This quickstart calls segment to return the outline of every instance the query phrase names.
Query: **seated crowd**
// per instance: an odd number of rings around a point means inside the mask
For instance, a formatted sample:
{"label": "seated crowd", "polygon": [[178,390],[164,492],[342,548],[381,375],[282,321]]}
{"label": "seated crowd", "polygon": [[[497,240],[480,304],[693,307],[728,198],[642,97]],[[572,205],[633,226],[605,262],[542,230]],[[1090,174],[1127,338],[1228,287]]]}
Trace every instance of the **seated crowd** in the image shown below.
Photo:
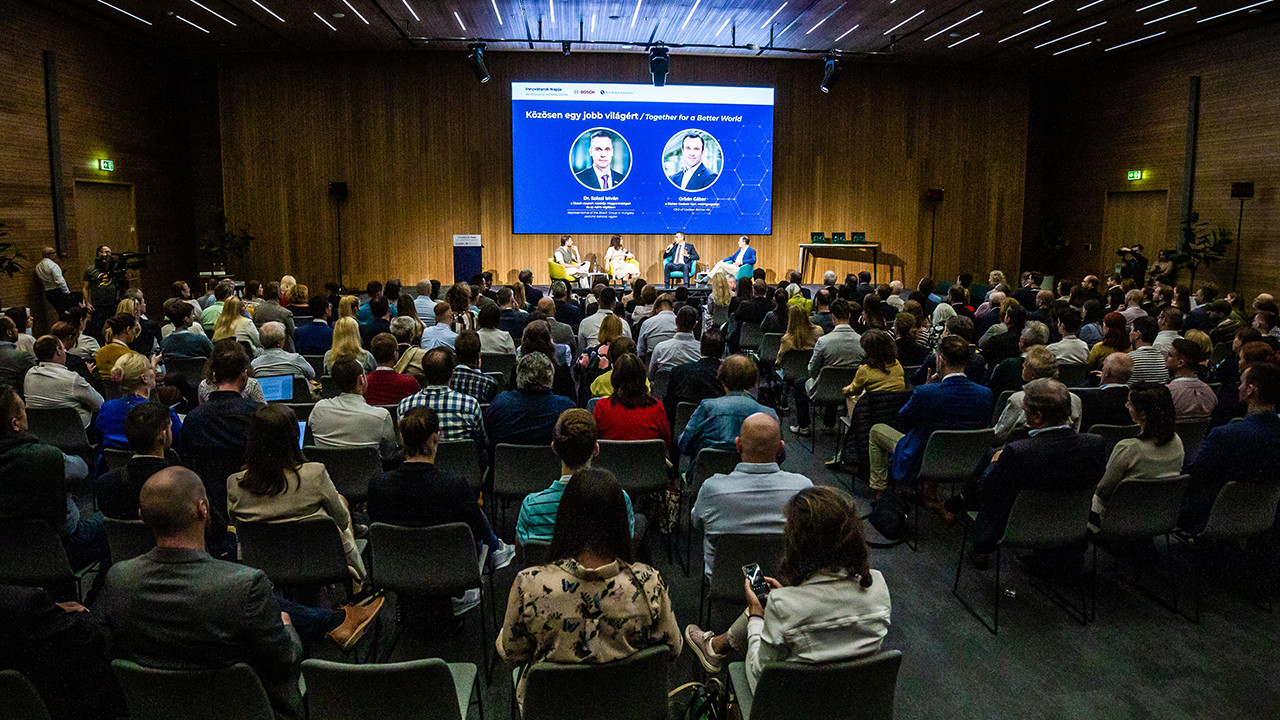
{"label": "seated crowd", "polygon": [[[772,287],[758,268],[753,279],[716,274],[703,302],[683,286],[668,293],[637,278],[629,287],[595,286],[580,304],[561,280],[544,296],[526,270],[512,286],[494,286],[490,272],[448,287],[423,279],[411,295],[395,280],[369,283],[360,298],[333,284],[315,297],[294,281],[211,282],[201,299],[180,281],[163,307],[163,327],[147,318],[145,297],[134,289],[95,328],[85,299],[72,292],[50,333],[23,343],[31,312],[0,316],[0,466],[11,481],[0,485],[0,521],[41,520],[55,529],[74,568],[101,567],[84,599],[0,585],[0,599],[57,633],[79,633],[61,667],[101,683],[85,692],[111,716],[120,710],[119,690],[87,657],[110,655],[161,669],[201,669],[246,661],[260,677],[279,718],[304,716],[298,681],[303,642],[328,639],[347,652],[359,641],[384,603],[361,548],[371,522],[417,527],[463,522],[493,570],[512,564],[519,545],[547,561],[518,571],[495,647],[513,667],[539,662],[605,663],[662,644],[676,657],[686,643],[709,674],[740,656],[753,689],[767,661],[823,662],[874,655],[888,632],[891,600],[884,575],[871,568],[862,518],[850,495],[784,469],[783,426],[797,437],[815,436],[811,411],[828,427],[866,412],[885,394],[900,398],[891,419],[849,436],[827,465],[859,475],[851,486],[875,503],[872,525],[909,494],[950,521],[974,510],[972,564],[985,569],[1021,489],[1094,490],[1089,528],[1101,528],[1109,500],[1124,481],[1191,475],[1178,525],[1198,533],[1225,482],[1270,482],[1265,459],[1280,455],[1280,330],[1274,298],[1260,294],[1248,314],[1238,293],[1219,300],[1212,288],[1135,287],[1118,277],[1040,288],[1043,275],[1030,271],[1011,289],[997,270],[981,286],[965,273],[945,287],[926,277],[909,293],[899,282],[876,286],[865,272],[809,290],[796,272]],[[674,489],[712,449],[736,455],[734,468],[695,485],[688,522],[703,534],[703,574],[710,583],[719,537],[772,535],[782,553],[765,605],[747,581],[742,614],[723,631],[677,624],[663,576],[648,563],[656,535],[673,533],[672,492],[629,494],[617,479],[624,467],[596,467],[603,441],[661,441]],[[335,525],[350,580],[348,604],[284,594],[260,571],[239,564],[235,527],[318,518]],[[475,466],[491,472],[506,444],[549,447],[561,466],[522,498],[513,533],[503,539],[492,489],[479,493],[457,467],[436,464],[443,446],[475,454]],[[994,429],[997,450],[980,474],[945,503],[932,483],[917,481],[934,431]],[[64,409],[95,449],[67,453],[30,431],[27,413]],[[145,522],[157,545],[143,556],[112,563],[103,519]],[[479,603],[478,590],[449,598],[399,598],[401,622],[463,615]],[[335,468],[307,458],[348,450],[376,455],[365,492],[350,491]],[[13,652],[60,718],[80,712],[55,689],[67,676]],[[824,372],[847,379],[843,405],[818,397]],[[1088,430],[1101,424],[1131,429],[1113,448]],[[1079,570],[1082,547],[1039,558]],[[19,642],[43,642],[34,629]],[[777,356],[759,353],[772,338]],[[276,396],[280,376],[292,392]]]}

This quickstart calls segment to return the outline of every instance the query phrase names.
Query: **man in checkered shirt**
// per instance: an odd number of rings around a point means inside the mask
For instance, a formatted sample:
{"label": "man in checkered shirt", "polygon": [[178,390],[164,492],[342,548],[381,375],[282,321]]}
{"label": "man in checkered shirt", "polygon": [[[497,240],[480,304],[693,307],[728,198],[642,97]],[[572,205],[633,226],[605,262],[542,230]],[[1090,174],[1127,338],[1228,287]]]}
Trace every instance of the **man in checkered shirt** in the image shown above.
{"label": "man in checkered shirt", "polygon": [[439,346],[428,351],[423,358],[423,370],[427,385],[421,391],[402,400],[398,406],[398,413],[402,416],[414,407],[430,407],[439,416],[441,441],[473,439],[479,448],[484,446],[483,428],[480,404],[475,398],[450,388],[449,384],[455,365],[453,352],[449,347]]}
{"label": "man in checkered shirt", "polygon": [[480,369],[481,359],[481,344],[478,334],[473,330],[463,330],[455,340],[455,356],[458,364],[454,367],[452,376],[449,382],[449,387],[458,392],[472,397],[482,404],[490,403],[497,392],[497,383]]}

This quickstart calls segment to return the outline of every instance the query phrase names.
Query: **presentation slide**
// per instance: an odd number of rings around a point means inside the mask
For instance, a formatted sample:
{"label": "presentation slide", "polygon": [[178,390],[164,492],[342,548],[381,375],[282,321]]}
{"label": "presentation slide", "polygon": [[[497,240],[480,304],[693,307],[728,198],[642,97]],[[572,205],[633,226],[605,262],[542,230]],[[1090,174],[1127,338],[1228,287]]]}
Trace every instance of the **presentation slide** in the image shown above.
{"label": "presentation slide", "polygon": [[771,234],[772,222],[773,88],[540,82],[512,84],[513,229],[515,233],[584,233],[667,234],[678,230],[693,234]]}

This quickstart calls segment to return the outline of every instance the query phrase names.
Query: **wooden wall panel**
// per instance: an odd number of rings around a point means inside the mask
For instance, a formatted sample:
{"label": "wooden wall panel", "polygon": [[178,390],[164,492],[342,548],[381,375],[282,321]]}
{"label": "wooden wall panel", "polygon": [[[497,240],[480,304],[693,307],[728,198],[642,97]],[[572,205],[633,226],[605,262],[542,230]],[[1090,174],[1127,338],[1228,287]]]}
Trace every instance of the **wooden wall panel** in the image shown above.
{"label": "wooden wall panel", "polygon": [[[228,214],[235,224],[250,224],[259,244],[240,273],[268,279],[291,273],[313,288],[338,275],[337,204],[324,193],[329,180],[348,181],[352,196],[341,204],[342,278],[349,286],[397,275],[408,284],[424,277],[452,279],[452,234],[481,232],[485,240],[485,264],[506,280],[518,268],[533,268],[537,282],[546,282],[546,260],[558,241],[553,235],[511,234],[510,82],[515,80],[648,82],[647,65],[640,54],[490,54],[491,83],[477,84],[462,53],[415,53],[231,56],[220,59],[221,119],[224,195]],[[945,278],[962,270],[1013,269],[1020,247],[1029,90],[1024,77],[984,72],[850,64],[829,96],[818,91],[821,66],[815,62],[676,56],[671,83],[775,86],[774,235],[754,240],[772,279],[796,264],[796,245],[814,231],[861,231],[884,244],[896,277],[918,278],[928,263],[929,213],[921,198],[926,187],[947,188],[948,198],[938,210],[936,274]],[[647,278],[661,277],[659,256],[668,236],[628,236]],[[736,245],[733,235],[693,238],[705,258],[726,257]],[[608,235],[576,237],[585,253],[602,255]],[[841,272],[868,266],[822,262]]]}
{"label": "wooden wall panel", "polygon": [[[1235,235],[1239,205],[1228,196],[1231,181],[1255,181],[1258,197],[1245,204],[1240,288],[1248,293],[1275,290],[1280,270],[1280,103],[1280,25],[1274,24],[1115,65],[1107,70],[1043,84],[1034,106],[1046,106],[1037,130],[1046,140],[1040,215],[1044,219],[1059,219],[1073,245],[1065,268],[1076,274],[1105,271],[1114,266],[1115,256],[1104,256],[1102,246],[1106,192],[1166,189],[1170,200],[1163,247],[1175,248],[1181,213],[1188,81],[1193,74],[1201,76],[1200,122],[1193,207],[1214,226],[1225,225]],[[1197,284],[1212,282],[1224,289],[1231,287],[1234,256],[1197,273]],[[1143,169],[1142,181],[1127,182],[1126,170]]]}
{"label": "wooden wall panel", "polygon": [[[187,86],[184,64],[171,56],[136,47],[123,38],[105,38],[100,31],[36,2],[0,0],[0,103],[0,220],[25,256],[27,270],[11,279],[0,276],[0,302],[37,307],[37,318],[44,318],[44,296],[32,271],[43,247],[54,243],[44,98],[42,50],[57,53],[63,174],[67,204],[69,255],[61,259],[69,285],[75,288],[95,249],[77,240],[73,186],[76,180],[108,180],[133,184],[135,189],[138,244],[157,247],[141,280],[148,297],[163,298],[173,278],[195,279],[189,154],[184,93]],[[98,158],[112,158],[117,166],[113,174],[96,170]]]}

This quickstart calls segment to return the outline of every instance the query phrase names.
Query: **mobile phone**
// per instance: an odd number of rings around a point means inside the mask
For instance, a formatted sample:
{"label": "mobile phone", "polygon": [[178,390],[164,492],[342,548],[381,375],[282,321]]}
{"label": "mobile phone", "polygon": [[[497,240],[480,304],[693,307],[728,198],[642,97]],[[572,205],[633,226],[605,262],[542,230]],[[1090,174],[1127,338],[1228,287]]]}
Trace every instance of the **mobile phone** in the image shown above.
{"label": "mobile phone", "polygon": [[763,575],[757,562],[742,566],[742,571],[749,582],[752,591],[763,606],[765,603],[770,589],[763,576]]}

